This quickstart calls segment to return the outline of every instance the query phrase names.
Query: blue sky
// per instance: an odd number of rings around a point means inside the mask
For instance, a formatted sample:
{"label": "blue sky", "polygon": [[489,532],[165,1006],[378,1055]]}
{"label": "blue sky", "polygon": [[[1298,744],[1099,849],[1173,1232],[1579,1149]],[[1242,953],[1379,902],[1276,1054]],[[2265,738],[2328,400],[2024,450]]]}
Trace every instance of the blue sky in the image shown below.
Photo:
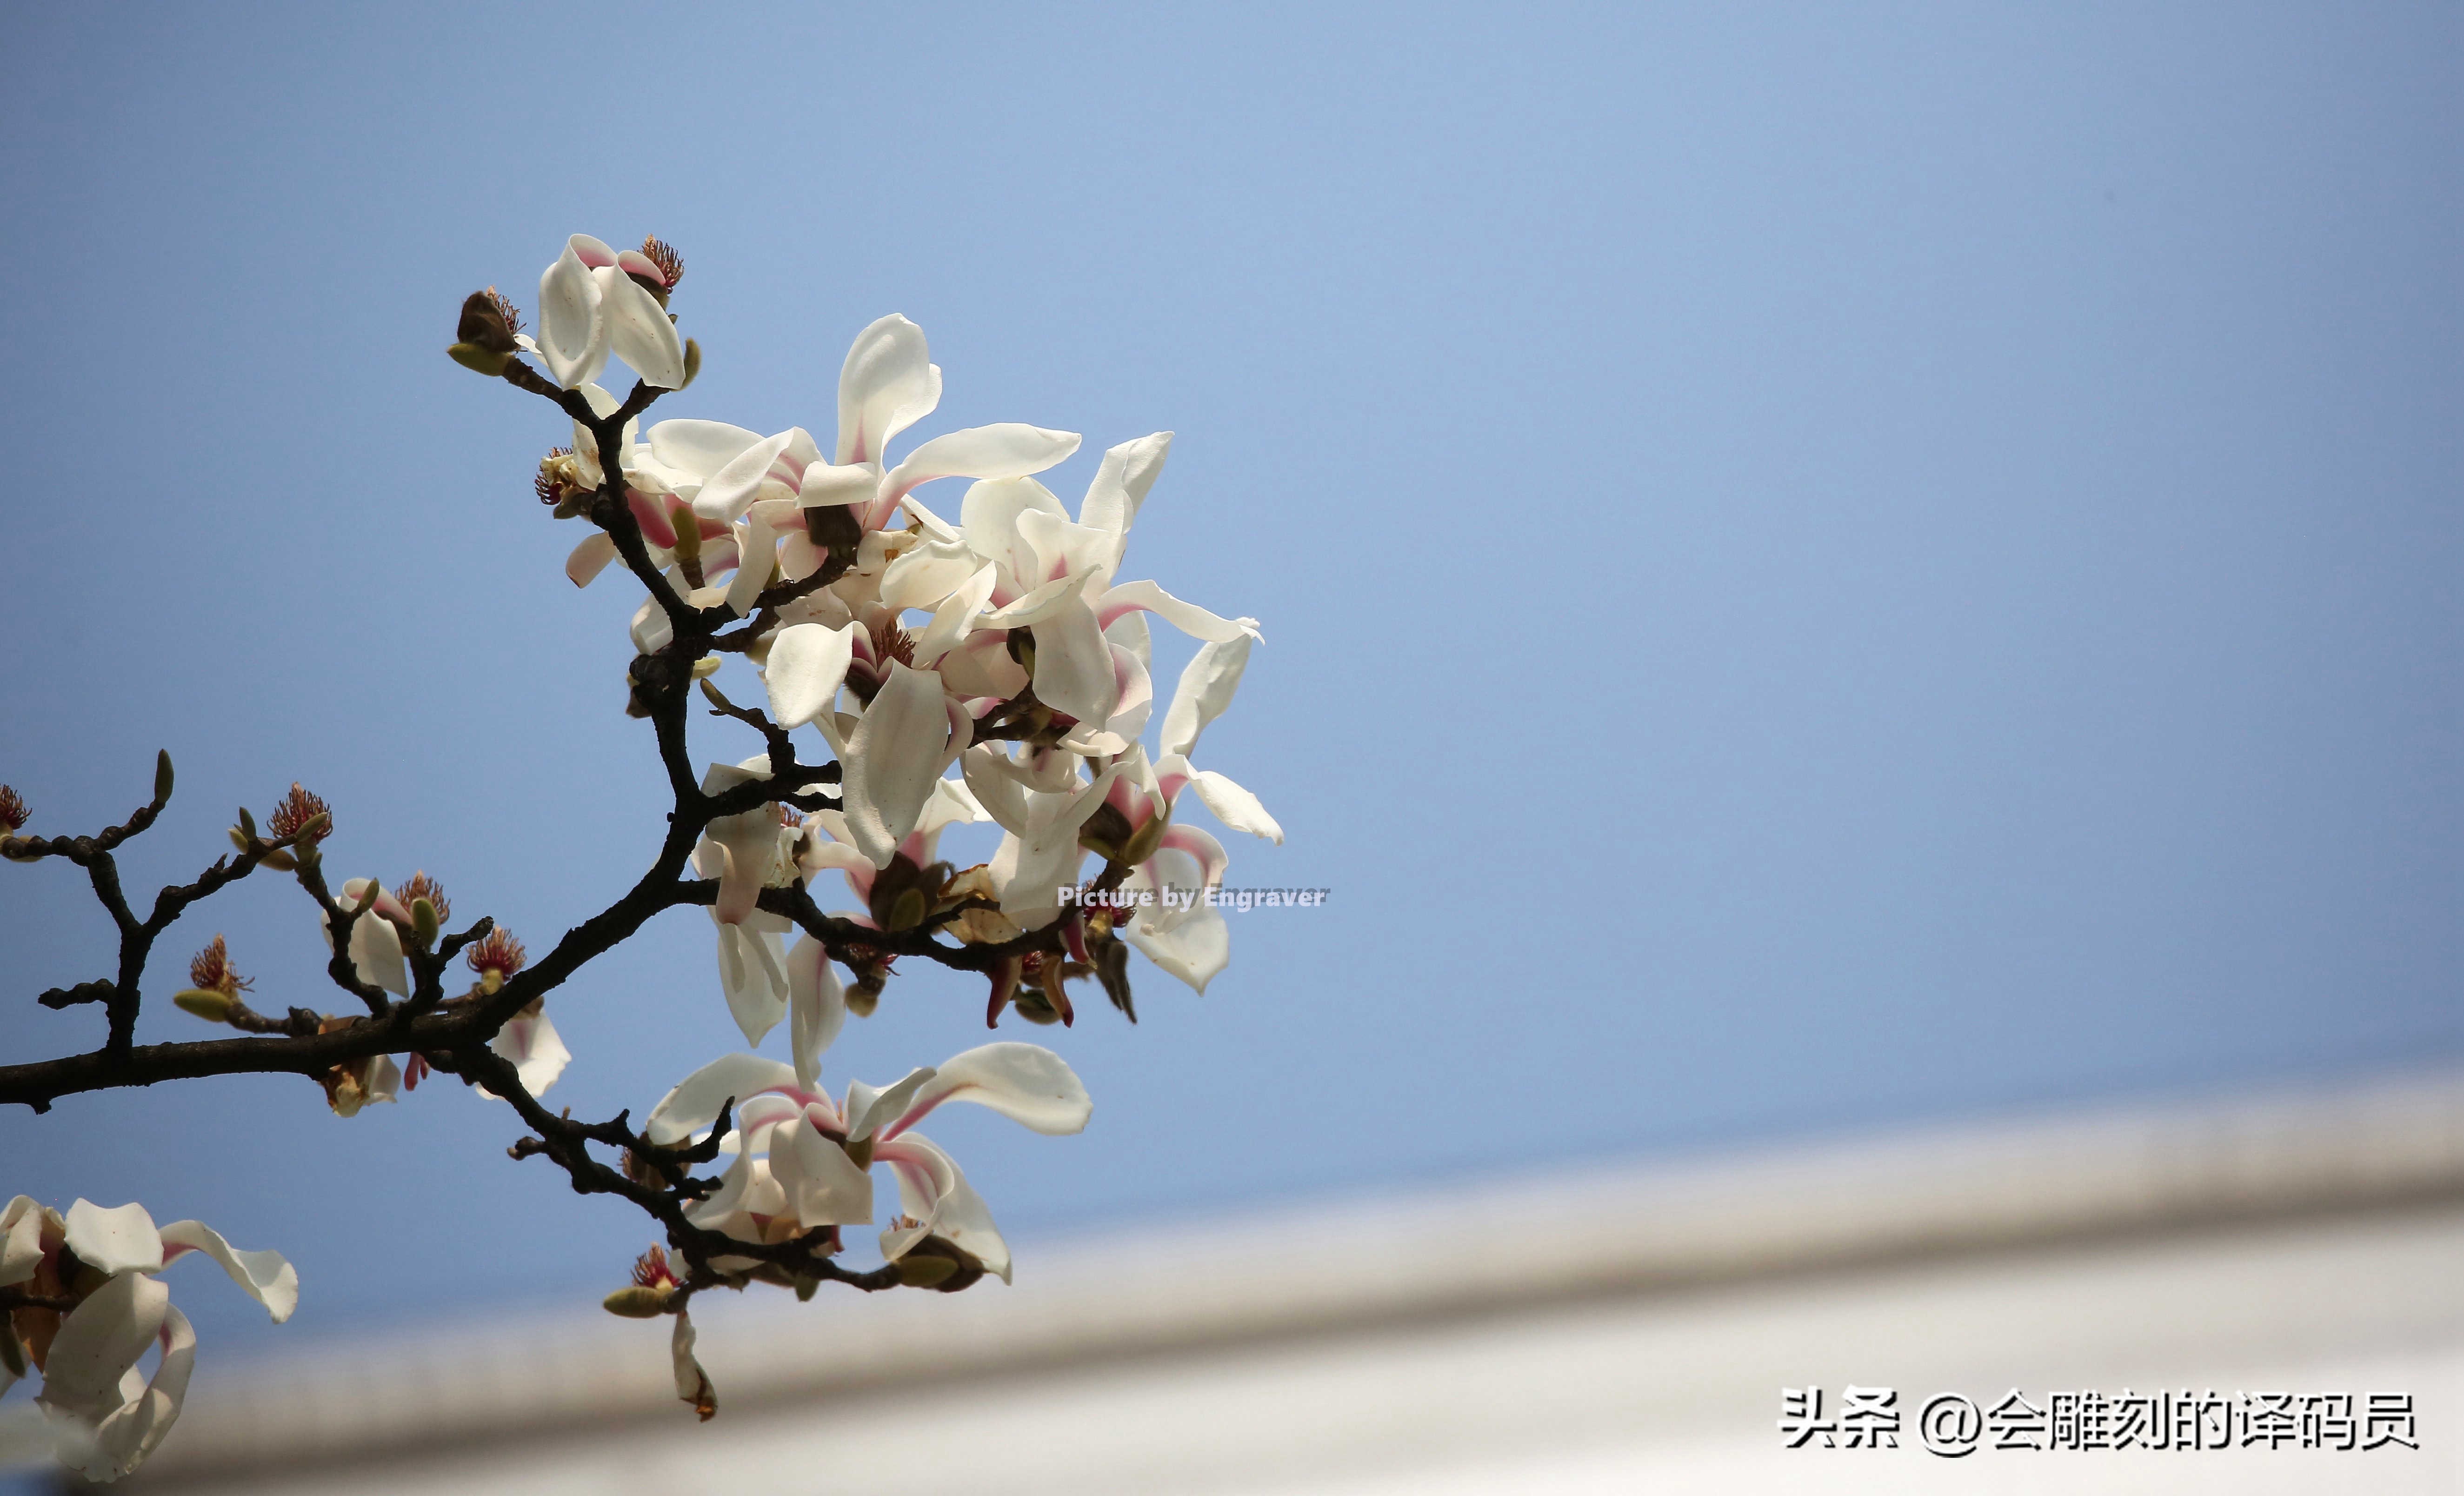
{"label": "blue sky", "polygon": [[[1099,1011],[1055,1038],[1098,1099],[1085,1136],[1045,1140],[984,1116],[935,1125],[1014,1237],[1524,1166],[2453,1060],[2464,1052],[2459,627],[2464,22],[2440,7],[1402,8],[372,10],[271,7],[29,12],[0,63],[0,171],[11,206],[0,378],[12,455],[0,768],[50,830],[89,829],[142,800],[156,747],[179,760],[181,796],[130,859],[133,882],[192,875],[243,801],[261,812],[297,778],[336,805],[335,871],[398,879],[419,867],[539,945],[626,885],[653,847],[661,808],[647,734],[621,715],[626,589],[573,590],[557,570],[576,536],[531,502],[531,466],[563,433],[543,406],[443,358],[460,297],[494,282],[525,307],[565,233],[670,238],[688,261],[676,308],[709,363],[661,412],[827,429],[847,340],[888,311],[924,326],[948,392],[919,434],[1008,419],[1088,433],[1053,485],[1074,500],[1102,447],[1160,428],[1179,432],[1130,566],[1266,634],[1205,759],[1259,793],[1290,840],[1235,846],[1232,883],[1327,886],[1325,910],[1236,915],[1234,965],[1202,1001],[1146,969],[1136,1030]],[[0,1118],[13,1193],[143,1201],[294,1257],[307,1290],[293,1334],[335,1334],[612,1287],[648,1237],[642,1218],[505,1157],[510,1114],[449,1085],[342,1122],[304,1081],[274,1077],[104,1095]],[[680,911],[554,1000],[578,1061],[553,1097],[588,1116],[646,1106],[698,1061],[735,1046],[700,914]],[[30,1059],[96,1044],[94,1015],[36,1009],[32,993],[101,972],[104,923],[62,868],[0,879],[1,1052]],[[272,1003],[316,1001],[319,949],[297,890],[263,882],[204,909],[166,938],[157,986],[218,929]],[[831,1073],[882,1080],[979,1041],[976,990],[916,975],[841,1042]],[[214,1349],[266,1344],[261,1316],[205,1277],[178,1289]],[[735,760],[754,745],[712,723],[700,757]],[[143,1038],[203,1036],[165,1003]]]}

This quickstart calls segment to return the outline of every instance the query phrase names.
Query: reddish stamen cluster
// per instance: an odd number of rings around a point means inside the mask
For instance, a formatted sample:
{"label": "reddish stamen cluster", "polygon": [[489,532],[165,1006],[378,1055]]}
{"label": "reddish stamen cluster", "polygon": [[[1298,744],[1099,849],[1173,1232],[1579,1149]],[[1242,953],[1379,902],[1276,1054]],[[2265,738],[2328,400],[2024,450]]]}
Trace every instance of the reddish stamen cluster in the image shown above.
{"label": "reddish stamen cluster", "polygon": [[12,834],[26,824],[29,817],[28,807],[13,788],[0,783],[0,829],[4,829],[6,834]]}
{"label": "reddish stamen cluster", "polygon": [[680,1286],[681,1280],[673,1270],[663,1247],[653,1243],[636,1262],[632,1270],[632,1281],[635,1286],[653,1288],[666,1288]]}
{"label": "reddish stamen cluster", "polygon": [[508,979],[522,969],[527,956],[520,941],[508,931],[500,927],[492,930],[487,935],[467,950],[466,959],[471,968],[483,976],[492,970]]}
{"label": "reddish stamen cluster", "polygon": [[240,975],[231,963],[224,935],[218,933],[210,944],[193,957],[190,968],[191,988],[222,993],[226,996],[235,996],[239,992],[253,987],[253,980]]}
{"label": "reddish stamen cluster", "polygon": [[779,821],[782,827],[793,828],[801,826],[804,820],[803,813],[795,808],[782,803],[773,803]]}
{"label": "reddish stamen cluster", "polygon": [[493,285],[485,289],[484,293],[505,323],[508,333],[518,335],[522,330],[519,310]]}
{"label": "reddish stamen cluster", "polygon": [[668,287],[671,289],[680,281],[683,268],[680,256],[673,248],[655,236],[646,236],[639,253],[657,267]]}
{"label": "reddish stamen cluster", "polygon": [[451,903],[441,887],[421,869],[397,887],[394,894],[406,910],[418,898],[427,898],[434,908],[440,922],[450,918]]}
{"label": "reddish stamen cluster", "polygon": [[570,457],[573,449],[560,446],[553,449],[542,461],[535,479],[535,494],[541,504],[552,506],[560,502],[567,492],[566,487],[557,474],[561,469],[560,459]]}
{"label": "reddish stamen cluster", "polygon": [[889,676],[889,663],[894,661],[912,668],[913,663],[914,638],[891,617],[885,617],[875,622],[869,629],[878,674],[885,680]]}
{"label": "reddish stamen cluster", "polygon": [[320,815],[328,818],[309,840],[319,843],[332,833],[329,806],[319,797],[306,791],[296,781],[289,794],[268,817],[268,825],[276,839],[288,838],[297,834],[308,822]]}

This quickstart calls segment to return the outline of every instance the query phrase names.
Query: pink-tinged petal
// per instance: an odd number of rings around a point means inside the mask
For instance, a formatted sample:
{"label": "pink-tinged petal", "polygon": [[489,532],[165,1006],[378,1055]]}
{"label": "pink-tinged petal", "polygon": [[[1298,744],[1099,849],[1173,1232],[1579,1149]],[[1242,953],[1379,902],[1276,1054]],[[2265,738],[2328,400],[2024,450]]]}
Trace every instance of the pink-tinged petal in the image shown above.
{"label": "pink-tinged petal", "polygon": [[936,407],[941,390],[940,371],[930,363],[926,339],[918,325],[893,313],[871,323],[856,337],[844,363],[839,385],[837,463],[842,465],[880,460],[890,438]]}
{"label": "pink-tinged petal", "polygon": [[1256,620],[1246,618],[1227,620],[1167,593],[1152,581],[1137,581],[1108,588],[1095,604],[1103,623],[1108,626],[1133,609],[1153,612],[1192,637],[1210,642],[1225,642],[1245,635],[1256,638],[1258,631]]}
{"label": "pink-tinged petal", "polygon": [[582,264],[594,270],[617,265],[618,254],[605,242],[586,234],[573,234],[568,240],[568,253],[573,253]]}
{"label": "pink-tinged petal", "polygon": [[882,478],[877,504],[893,505],[918,485],[942,477],[962,476],[983,479],[1021,477],[1048,469],[1073,454],[1081,441],[1079,435],[1009,422],[947,433],[924,443]]}
{"label": "pink-tinged petal", "polygon": [[492,1051],[515,1065],[522,1089],[535,1098],[550,1089],[569,1063],[572,1056],[543,1011],[536,1015],[512,1019],[488,1045]]}
{"label": "pink-tinged petal", "polygon": [[1151,714],[1153,705],[1153,686],[1144,662],[1131,650],[1116,643],[1109,644],[1114,670],[1114,705],[1104,722],[1105,730],[1125,739],[1134,740],[1141,735]]}
{"label": "pink-tinged petal", "polygon": [[[995,582],[995,569],[987,563],[978,567],[952,586],[935,609],[932,621],[913,644],[913,657],[918,668],[935,669],[948,652],[959,645],[974,627],[991,594]],[[971,715],[980,716],[970,705]]]}
{"label": "pink-tinged petal", "polygon": [[295,1312],[299,1296],[297,1272],[279,1252],[269,1250],[242,1250],[231,1247],[224,1237],[200,1221],[187,1219],[163,1226],[160,1237],[174,1258],[189,1250],[200,1251],[219,1265],[233,1282],[268,1309],[273,1323],[283,1323]]}
{"label": "pink-tinged petal", "polygon": [[604,532],[594,531],[581,541],[569,555],[564,569],[566,577],[577,586],[587,586],[619,554],[613,539]]}
{"label": "pink-tinged petal", "polygon": [[1032,574],[1039,582],[1067,576],[1109,574],[1116,560],[1117,537],[1100,529],[1069,523],[1065,517],[1037,510],[1019,514],[1016,529],[1032,552]]}
{"label": "pink-tinged petal", "polygon": [[968,1251],[1006,1284],[1011,1282],[1012,1257],[986,1206],[948,1154],[920,1134],[910,1133],[877,1151],[876,1157],[890,1164],[899,1181],[905,1213],[924,1220],[925,1229],[883,1235],[883,1256],[894,1262],[926,1234],[936,1235]]}
{"label": "pink-tinged petal", "polygon": [[1175,825],[1164,833],[1159,846],[1189,855],[1198,863],[1201,884],[1209,889],[1220,886],[1228,865],[1228,856],[1221,845],[1208,833],[1192,826]]}
{"label": "pink-tinged petal", "polygon": [[845,1111],[849,1140],[858,1142],[872,1135],[877,1129],[900,1117],[910,1109],[913,1095],[935,1077],[934,1067],[919,1067],[887,1089],[877,1089],[861,1081],[850,1081]]}
{"label": "pink-tinged petal", "polygon": [[1042,1134],[1060,1135],[1082,1132],[1091,1113],[1091,1099],[1071,1067],[1053,1051],[1031,1044],[1002,1042],[969,1049],[936,1067],[898,1117],[879,1132],[885,1143],[903,1133],[945,1101],[969,1101],[1009,1117]]}
{"label": "pink-tinged petal", "polygon": [[660,1101],[645,1125],[645,1136],[651,1142],[664,1145],[685,1140],[714,1125],[722,1105],[732,1096],[739,1109],[750,1098],[769,1091],[803,1100],[792,1067],[756,1054],[737,1053],[720,1057],[692,1073]]}
{"label": "pink-tinged petal", "polygon": [[144,1206],[135,1202],[108,1210],[79,1198],[66,1213],[66,1241],[69,1250],[89,1266],[107,1274],[158,1271],[164,1265],[164,1242]]}

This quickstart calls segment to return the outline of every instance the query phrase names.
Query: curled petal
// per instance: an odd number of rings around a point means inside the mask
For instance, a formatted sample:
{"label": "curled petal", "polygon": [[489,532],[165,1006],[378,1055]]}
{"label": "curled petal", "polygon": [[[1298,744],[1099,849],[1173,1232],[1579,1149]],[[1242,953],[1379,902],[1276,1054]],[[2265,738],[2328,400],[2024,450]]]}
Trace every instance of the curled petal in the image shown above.
{"label": "curled petal", "polygon": [[672,390],[684,385],[684,352],[677,329],[654,297],[614,266],[593,271],[601,295],[601,307],[607,325],[608,347],[650,385]]}
{"label": "curled petal", "polygon": [[758,432],[725,423],[695,419],[671,419],[652,425],[648,434],[653,459],[663,467],[696,483],[706,481],[744,451],[763,440]]}
{"label": "curled petal", "polygon": [[1011,1256],[985,1205],[948,1154],[920,1134],[911,1133],[877,1149],[875,1158],[890,1165],[899,1182],[904,1212],[920,1222],[916,1226],[884,1232],[880,1247],[886,1259],[896,1261],[927,1235],[939,1236],[971,1253],[1005,1283],[1011,1282]]}
{"label": "curled petal", "polygon": [[844,363],[839,386],[837,465],[880,461],[889,440],[936,407],[941,391],[940,370],[929,363],[927,341],[918,325],[893,313],[872,322],[856,337]]}
{"label": "curled petal", "polygon": [[38,1269],[42,1254],[41,1236],[45,1214],[39,1203],[30,1197],[21,1195],[13,1198],[0,1214],[0,1287],[14,1285],[31,1279]]}
{"label": "curled petal", "polygon": [[1008,478],[1027,475],[1054,466],[1075,451],[1082,439],[1075,433],[1045,429],[1016,423],[1003,423],[947,433],[924,443],[883,477],[874,508],[877,515],[887,515],[912,489],[939,477]]}
{"label": "curled petal", "polygon": [[1204,728],[1228,708],[1243,673],[1254,640],[1243,633],[1230,640],[1203,644],[1180,674],[1175,694],[1166,715],[1160,740],[1164,755],[1192,753]]}
{"label": "curled petal", "polygon": [[175,1259],[190,1250],[201,1251],[220,1265],[232,1281],[267,1309],[274,1323],[284,1323],[296,1309],[298,1299],[298,1278],[296,1270],[279,1252],[269,1250],[249,1251],[232,1248],[221,1235],[197,1220],[185,1220],[163,1226],[160,1239],[170,1249],[166,1256]]}
{"label": "curled petal", "polygon": [[678,1311],[671,1337],[671,1360],[678,1397],[693,1407],[700,1420],[707,1421],[716,1414],[715,1387],[694,1355],[696,1333],[686,1312]]}
{"label": "curled petal", "polygon": [[892,661],[890,678],[880,689],[849,738],[843,772],[844,809],[850,837],[878,869],[888,866],[900,842],[913,829],[933,788],[965,742],[957,737],[938,673],[913,670]]}
{"label": "curled petal", "polygon": [[[1107,530],[1116,537],[1125,536],[1165,463],[1174,432],[1162,431],[1109,448],[1081,507],[1080,524]],[[1112,556],[1116,563],[1119,555],[1117,541]]]}
{"label": "curled petal", "polygon": [[1280,846],[1285,837],[1281,826],[1252,793],[1221,774],[1200,770],[1193,775],[1191,783],[1202,804],[1227,827],[1251,834]]}
{"label": "curled petal", "polygon": [[1138,581],[1108,588],[1096,603],[1102,622],[1108,626],[1128,612],[1138,609],[1153,612],[1192,637],[1210,642],[1225,642],[1243,635],[1257,636],[1257,622],[1246,618],[1227,620],[1169,594],[1152,581]]}
{"label": "curled petal", "polygon": [[789,1066],[755,1054],[737,1053],[720,1057],[692,1073],[661,1100],[645,1125],[645,1135],[653,1143],[668,1144],[683,1140],[714,1124],[723,1104],[732,1096],[740,1106],[748,1098],[768,1091],[791,1092],[797,1090],[795,1071]]}
{"label": "curled petal", "polygon": [[578,250],[599,242],[578,234],[543,275],[540,282],[539,351],[556,383],[571,390],[595,379],[604,365],[608,353],[608,328],[601,307],[601,289]]}
{"label": "curled petal", "polygon": [[521,1087],[535,1098],[542,1094],[557,1081],[572,1057],[544,1011],[535,1015],[515,1017],[490,1043],[490,1050],[515,1065]]}
{"label": "curled petal", "polygon": [[1070,1067],[1054,1051],[1031,1044],[1001,1042],[972,1048],[944,1062],[915,1092],[905,1111],[879,1132],[883,1141],[897,1137],[945,1101],[965,1101],[981,1105],[1047,1136],[1082,1132],[1091,1112],[1091,1099]]}

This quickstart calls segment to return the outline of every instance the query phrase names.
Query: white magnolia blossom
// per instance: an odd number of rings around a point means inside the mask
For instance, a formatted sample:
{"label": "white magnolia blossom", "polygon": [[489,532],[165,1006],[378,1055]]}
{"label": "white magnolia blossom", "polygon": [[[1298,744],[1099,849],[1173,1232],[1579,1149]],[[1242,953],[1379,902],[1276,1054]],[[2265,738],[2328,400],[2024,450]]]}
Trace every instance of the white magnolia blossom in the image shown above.
{"label": "white magnolia blossom", "polygon": [[[297,1271],[276,1252],[238,1250],[200,1221],[180,1221],[159,1228],[141,1204],[106,1209],[78,1199],[64,1215],[19,1195],[0,1214],[0,1285],[45,1298],[75,1298],[68,1312],[23,1307],[0,1321],[0,1394],[38,1368],[44,1379],[33,1415],[6,1420],[11,1444],[38,1434],[61,1464],[91,1481],[112,1481],[137,1467],[162,1441],[179,1416],[196,1353],[194,1331],[154,1275],[188,1252],[205,1253],[280,1324],[295,1311],[298,1295]],[[148,1353],[160,1352],[150,1377],[139,1368]]]}
{"label": "white magnolia blossom", "polygon": [[[750,1053],[725,1056],[693,1072],[664,1097],[649,1117],[645,1133],[654,1143],[677,1143],[707,1132],[732,1099],[737,1126],[720,1147],[736,1155],[716,1192],[688,1211],[693,1223],[752,1243],[781,1242],[821,1227],[872,1222],[875,1215],[869,1166],[887,1165],[899,1182],[902,1214],[880,1234],[881,1255],[895,1263],[930,1237],[958,1247],[1005,1283],[1011,1278],[1011,1257],[987,1209],[948,1154],[912,1128],[945,1101],[969,1101],[1004,1114],[1038,1133],[1059,1136],[1084,1130],[1092,1105],[1077,1076],[1056,1053],[1033,1045],[999,1042],[968,1050],[935,1067],[918,1067],[886,1089],[852,1080],[839,1101],[818,1087],[818,1055],[844,1022],[844,1001],[832,1001],[835,980],[825,976],[811,983],[818,999],[812,1024],[801,1027],[795,1067]],[[819,946],[807,940],[791,958],[826,974],[828,963]]]}

